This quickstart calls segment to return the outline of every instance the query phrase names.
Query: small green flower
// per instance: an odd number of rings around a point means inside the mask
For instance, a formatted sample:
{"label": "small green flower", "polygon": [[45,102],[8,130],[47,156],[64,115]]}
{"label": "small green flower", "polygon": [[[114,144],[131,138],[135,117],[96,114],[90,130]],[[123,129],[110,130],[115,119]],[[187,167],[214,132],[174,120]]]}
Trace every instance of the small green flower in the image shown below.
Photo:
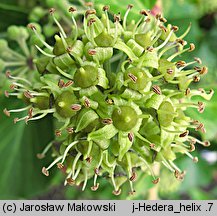
{"label": "small green flower", "polygon": [[[59,29],[59,34],[54,35],[55,42],[52,46],[46,43],[37,26],[33,24],[29,24],[38,42],[35,46],[41,54],[33,60],[38,72],[33,79],[6,74],[12,81],[12,88],[15,92],[6,95],[14,95],[26,102],[26,107],[15,110],[3,110],[8,117],[13,112],[25,112],[24,117],[19,119],[15,118],[14,123],[23,120],[27,122],[39,119],[49,114],[62,123],[61,127],[56,129],[55,149],[52,141],[38,157],[42,159],[53,146],[54,161],[46,167],[41,170],[47,177],[51,168],[56,165],[66,175],[65,184],[72,185],[83,185],[81,190],[84,190],[89,179],[93,180],[92,191],[98,190],[99,184],[97,180],[99,176],[107,176],[114,188],[113,194],[117,195],[121,193],[121,186],[128,183],[130,187],[130,195],[135,193],[133,184],[139,172],[145,172],[153,177],[153,183],[157,184],[160,179],[154,172],[152,168],[155,163],[160,163],[173,173],[178,180],[183,180],[185,173],[174,163],[178,153],[184,154],[197,163],[197,157],[192,155],[196,143],[208,146],[208,141],[203,142],[191,136],[190,129],[205,132],[204,125],[200,122],[192,119],[185,114],[185,110],[191,107],[197,109],[200,113],[204,111],[205,106],[203,102],[193,103],[191,98],[198,95],[210,101],[214,90],[207,92],[203,89],[190,89],[189,85],[193,82],[198,82],[208,71],[205,66],[195,66],[203,63],[197,58],[188,63],[176,59],[181,53],[193,51],[195,47],[192,43],[186,48],[187,42],[182,39],[190,31],[190,26],[183,35],[177,36],[178,27],[169,25],[165,26],[166,19],[159,15],[153,17],[149,12],[144,10],[140,12],[141,18],[137,23],[128,22],[127,17],[133,6],[129,5],[122,21],[120,14],[115,15],[110,20],[111,14],[108,6],[103,7],[103,17],[98,17],[91,5],[83,14],[83,24],[75,21],[74,14],[77,10],[71,7],[69,11],[72,17],[73,28],[71,33],[66,34],[62,26],[56,18],[54,9],[50,9],[50,14]],[[10,31],[11,38],[16,31]],[[20,33],[25,39],[25,31]],[[193,70],[189,67],[194,64]],[[23,41],[18,39],[19,44]],[[2,47],[7,45],[2,43]]]}

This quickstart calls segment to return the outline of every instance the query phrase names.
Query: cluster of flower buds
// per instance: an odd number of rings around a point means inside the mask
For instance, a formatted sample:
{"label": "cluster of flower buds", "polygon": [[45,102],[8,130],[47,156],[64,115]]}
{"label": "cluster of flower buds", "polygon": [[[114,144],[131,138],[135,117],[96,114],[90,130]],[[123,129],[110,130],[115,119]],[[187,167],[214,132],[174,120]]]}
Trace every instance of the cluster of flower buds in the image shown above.
{"label": "cluster of flower buds", "polygon": [[43,158],[48,151],[52,148],[54,158],[53,162],[42,169],[44,175],[49,176],[49,170],[55,165],[66,175],[65,184],[72,185],[81,185],[84,191],[88,180],[93,182],[92,191],[97,190],[99,186],[98,177],[103,176],[109,179],[114,188],[113,192],[116,196],[121,193],[121,186],[125,183],[130,185],[130,195],[135,192],[133,184],[139,172],[145,172],[153,177],[153,183],[157,184],[161,178],[155,175],[153,168],[154,163],[160,163],[171,171],[178,180],[183,180],[185,173],[174,163],[178,152],[191,158],[195,162],[199,161],[197,157],[192,156],[191,152],[195,150],[195,143],[210,146],[208,141],[203,142],[191,136],[192,129],[205,133],[204,125],[200,122],[192,119],[184,114],[187,108],[195,108],[202,114],[206,105],[202,102],[195,103],[190,99],[194,96],[200,96],[208,100],[213,96],[213,90],[207,92],[203,89],[190,89],[189,85],[193,82],[198,82],[208,71],[199,58],[195,58],[192,62],[179,61],[180,54],[193,51],[195,47],[192,43],[188,45],[184,38],[190,30],[190,25],[183,35],[178,36],[178,27],[164,24],[168,21],[160,14],[152,16],[149,11],[143,10],[139,12],[141,17],[137,22],[126,20],[133,5],[128,5],[125,15],[117,14],[112,15],[108,5],[102,8],[102,16],[98,17],[95,10],[89,5],[82,18],[83,22],[76,22],[74,15],[77,9],[73,7],[69,8],[73,25],[73,31],[67,35],[55,15],[55,9],[50,9],[50,13],[60,32],[54,36],[55,42],[52,46],[46,42],[35,24],[28,25],[37,40],[35,46],[41,55],[33,60],[38,72],[32,79],[28,79],[23,76],[14,76],[9,71],[5,74],[12,80],[11,88],[14,92],[6,92],[6,96],[14,95],[26,102],[26,107],[15,110],[4,109],[5,114],[9,116],[13,112],[25,112],[23,117],[14,119],[15,123],[22,120],[27,122],[42,118],[48,114],[52,114],[63,125],[55,131],[56,139],[47,145],[42,153],[38,154],[38,158]]}

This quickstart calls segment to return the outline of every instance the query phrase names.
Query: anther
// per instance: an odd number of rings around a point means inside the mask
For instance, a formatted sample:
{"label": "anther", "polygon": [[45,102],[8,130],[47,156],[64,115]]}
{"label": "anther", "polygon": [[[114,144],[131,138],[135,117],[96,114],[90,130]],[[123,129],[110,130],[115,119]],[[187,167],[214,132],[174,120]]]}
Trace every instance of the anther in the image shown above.
{"label": "anther", "polygon": [[184,40],[179,38],[175,40],[177,41],[176,42],[182,45],[183,46],[184,46],[188,43]]}
{"label": "anther", "polygon": [[57,163],[58,170],[59,169],[63,169],[64,167],[65,166],[61,163]]}
{"label": "anther", "polygon": [[190,147],[189,151],[191,152],[195,151],[195,145],[191,143],[190,142]]}
{"label": "anther", "polygon": [[81,109],[81,105],[77,104],[73,104],[71,107],[71,109],[75,111],[79,111]]}
{"label": "anther", "polygon": [[202,67],[201,71],[199,73],[202,75],[204,75],[208,73],[208,68],[204,66],[205,67]]}
{"label": "anther", "polygon": [[68,81],[64,84],[64,86],[65,88],[70,86],[75,83],[71,80],[70,80]]}
{"label": "anther", "polygon": [[128,77],[130,78],[132,82],[136,83],[137,79],[137,77],[131,73],[128,73]]}
{"label": "anther", "polygon": [[58,82],[58,86],[59,88],[63,88],[65,84],[64,81],[65,80],[60,79]]}
{"label": "anther", "polygon": [[114,22],[120,22],[121,20],[120,14],[114,14]]}
{"label": "anther", "polygon": [[75,130],[71,127],[69,127],[66,129],[69,134],[72,134],[74,131]]}
{"label": "anther", "polygon": [[194,157],[193,160],[194,163],[197,163],[198,161],[198,157]]}
{"label": "anther", "polygon": [[28,90],[23,93],[25,97],[29,99],[33,98],[33,97],[29,91]]}
{"label": "anther", "polygon": [[208,141],[204,141],[204,146],[206,147],[210,146],[210,142]]}
{"label": "anther", "polygon": [[66,49],[67,52],[70,53],[74,50],[73,49],[71,46],[68,46]]}
{"label": "anther", "polygon": [[13,90],[18,87],[14,84],[12,84],[8,87]]}
{"label": "anther", "polygon": [[128,194],[132,196],[135,195],[136,191],[134,189],[132,192],[131,190]]}
{"label": "anther", "polygon": [[28,111],[28,119],[31,119],[33,116],[33,108],[31,107]]}
{"label": "anther", "polygon": [[168,75],[169,74],[173,74],[174,70],[170,68],[168,69],[167,70]]}
{"label": "anther", "polygon": [[76,8],[74,7],[70,7],[69,10],[70,13],[72,13],[76,11]]}
{"label": "anther", "polygon": [[68,185],[73,186],[75,184],[75,180],[71,178],[67,178],[66,181]]}
{"label": "anther", "polygon": [[164,23],[168,22],[167,21],[167,19],[163,17],[162,16],[159,20]]}
{"label": "anther", "polygon": [[204,113],[203,112],[205,108],[205,104],[204,103],[199,101],[198,104],[198,110],[200,113]]}
{"label": "anther", "polygon": [[153,185],[154,184],[158,184],[160,180],[160,178],[155,178],[157,179],[152,180]]}
{"label": "anther", "polygon": [[153,143],[152,143],[149,145],[150,149],[155,149],[156,145]]}
{"label": "anther", "polygon": [[27,25],[27,27],[33,30],[36,30],[36,28],[34,24],[31,23]]}
{"label": "anther", "polygon": [[97,21],[96,20],[95,18],[91,18],[88,22],[87,26],[90,26]]}
{"label": "anther", "polygon": [[10,112],[5,108],[3,111],[6,116],[10,117]]}
{"label": "anther", "polygon": [[108,5],[104,5],[106,6],[103,6],[102,10],[105,11],[109,11],[110,7]]}
{"label": "anther", "polygon": [[147,46],[147,51],[151,52],[155,50],[154,49],[153,46],[149,46],[148,48]]}
{"label": "anther", "polygon": [[92,161],[92,157],[90,156],[86,158],[86,161],[89,163],[93,162]]}
{"label": "anther", "polygon": [[153,92],[159,95],[163,94],[162,93],[160,87],[156,85],[153,85],[152,88]]}
{"label": "anther", "polygon": [[4,93],[5,97],[9,98],[9,94],[8,91],[5,90]]}
{"label": "anther", "polygon": [[55,8],[50,8],[49,11],[50,15],[53,15],[55,12],[56,11]]}
{"label": "anther", "polygon": [[188,96],[191,92],[190,88],[187,88],[185,91],[185,96]]}
{"label": "anther", "polygon": [[113,123],[112,119],[110,118],[104,118],[106,119],[102,119],[102,123],[108,125]]}
{"label": "anther", "polygon": [[149,14],[149,12],[148,11],[143,9],[143,10],[140,11],[140,14],[146,16],[150,15]]}
{"label": "anther", "polygon": [[128,179],[133,182],[135,181],[137,177],[136,172],[133,172],[131,177]]}
{"label": "anther", "polygon": [[178,26],[172,26],[171,29],[172,30],[175,32],[178,31],[179,27],[178,29]]}
{"label": "anther", "polygon": [[91,104],[89,99],[87,98],[86,97],[84,101],[84,105],[86,108],[90,108]]}
{"label": "anther", "polygon": [[55,130],[55,135],[58,137],[60,137],[62,134],[61,130]]}
{"label": "anther", "polygon": [[202,64],[202,62],[200,58],[196,57],[194,57],[194,59],[198,64]]}
{"label": "anther", "polygon": [[194,50],[195,49],[195,45],[192,43],[190,43],[190,46],[188,51],[190,52]]}
{"label": "anther", "polygon": [[88,54],[92,56],[97,54],[97,51],[94,49],[89,49],[88,52]]}
{"label": "anther", "polygon": [[95,168],[94,171],[95,174],[98,175],[99,175],[99,168]]}
{"label": "anther", "polygon": [[161,13],[159,13],[155,15],[155,18],[158,19],[162,18],[162,17]]}
{"label": "anther", "polygon": [[90,9],[86,11],[85,15],[86,19],[89,15],[96,14],[96,10],[94,9]]}
{"label": "anther", "polygon": [[193,77],[193,81],[195,82],[199,82],[200,80],[200,76],[197,76],[197,75]]}
{"label": "anther", "polygon": [[166,33],[167,32],[167,28],[165,26],[161,25],[159,25],[160,30],[161,29]]}
{"label": "anther", "polygon": [[42,173],[46,176],[49,176],[49,172],[44,166],[42,169]]}
{"label": "anther", "polygon": [[17,118],[13,118],[15,119],[13,121],[15,125],[19,120],[19,118],[15,117]]}
{"label": "anther", "polygon": [[114,104],[114,101],[111,99],[107,99],[106,102],[107,104],[112,105]]}
{"label": "anther", "polygon": [[112,193],[117,196],[121,194],[121,189],[117,189],[119,190],[114,190]]}
{"label": "anther", "polygon": [[129,132],[128,134],[128,138],[130,142],[133,142],[134,138],[134,136],[133,132]]}
{"label": "anther", "polygon": [[91,2],[85,2],[85,6],[89,7],[93,7],[93,3]]}
{"label": "anther", "polygon": [[133,8],[133,4],[128,4],[127,9],[132,9]]}
{"label": "anther", "polygon": [[186,62],[184,61],[178,61],[177,63],[176,61],[176,65],[179,69],[179,67],[183,67],[186,66]]}
{"label": "anther", "polygon": [[99,187],[99,183],[97,183],[97,184],[91,187],[92,192],[93,191],[96,191]]}
{"label": "anther", "polygon": [[177,179],[182,181],[183,180],[186,173],[185,171],[181,172],[180,172],[177,170],[175,170],[174,174]]}
{"label": "anther", "polygon": [[189,132],[187,129],[186,131],[180,134],[179,137],[182,138],[188,136]]}
{"label": "anther", "polygon": [[39,153],[36,155],[38,159],[42,159],[46,156],[43,154]]}

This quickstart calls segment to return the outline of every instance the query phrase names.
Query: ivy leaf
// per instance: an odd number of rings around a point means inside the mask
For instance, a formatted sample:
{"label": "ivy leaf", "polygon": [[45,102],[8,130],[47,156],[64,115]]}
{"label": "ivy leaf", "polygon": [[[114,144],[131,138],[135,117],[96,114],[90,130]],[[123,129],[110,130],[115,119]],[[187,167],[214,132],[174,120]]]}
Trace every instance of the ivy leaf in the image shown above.
{"label": "ivy leaf", "polygon": [[[0,135],[1,139],[0,144],[0,162],[2,165],[0,168],[1,177],[0,180],[0,199],[6,199],[27,198],[37,194],[46,189],[49,184],[51,178],[47,178],[41,174],[41,168],[49,162],[41,161],[36,158],[36,154],[42,151],[45,146],[52,138],[50,133],[52,125],[50,119],[45,119],[36,123],[30,123],[26,126],[24,122],[19,122],[14,126],[12,118],[5,117],[3,114],[0,114]],[[14,100],[0,98],[1,108],[3,104],[7,107],[12,107],[10,106],[18,107],[18,101]],[[6,101],[9,105],[7,106]]]}

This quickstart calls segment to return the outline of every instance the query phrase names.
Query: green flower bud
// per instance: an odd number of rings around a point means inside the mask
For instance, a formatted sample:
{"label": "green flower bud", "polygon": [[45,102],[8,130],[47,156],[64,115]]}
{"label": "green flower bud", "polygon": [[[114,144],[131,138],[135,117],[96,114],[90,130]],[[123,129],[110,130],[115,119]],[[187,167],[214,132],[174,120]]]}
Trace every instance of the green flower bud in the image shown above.
{"label": "green flower bud", "polygon": [[72,106],[78,102],[76,97],[72,92],[68,91],[63,91],[56,99],[55,104],[56,110],[59,115],[64,118],[69,118],[75,115],[76,115],[77,111],[75,108],[73,111]]}
{"label": "green flower bud", "polygon": [[96,85],[98,82],[98,70],[94,66],[88,65],[86,65],[80,68],[75,72],[74,79],[76,86],[78,86],[82,88],[88,88],[88,87]]}
{"label": "green flower bud", "polygon": [[121,106],[115,109],[114,110],[112,114],[112,118],[114,126],[119,130],[124,131],[129,131],[134,128],[138,120],[138,116],[134,109],[128,106]]}
{"label": "green flower bud", "polygon": [[8,37],[12,40],[15,40],[16,41],[20,39],[24,40],[28,39],[29,35],[28,30],[24,27],[10,26],[7,30]]}

